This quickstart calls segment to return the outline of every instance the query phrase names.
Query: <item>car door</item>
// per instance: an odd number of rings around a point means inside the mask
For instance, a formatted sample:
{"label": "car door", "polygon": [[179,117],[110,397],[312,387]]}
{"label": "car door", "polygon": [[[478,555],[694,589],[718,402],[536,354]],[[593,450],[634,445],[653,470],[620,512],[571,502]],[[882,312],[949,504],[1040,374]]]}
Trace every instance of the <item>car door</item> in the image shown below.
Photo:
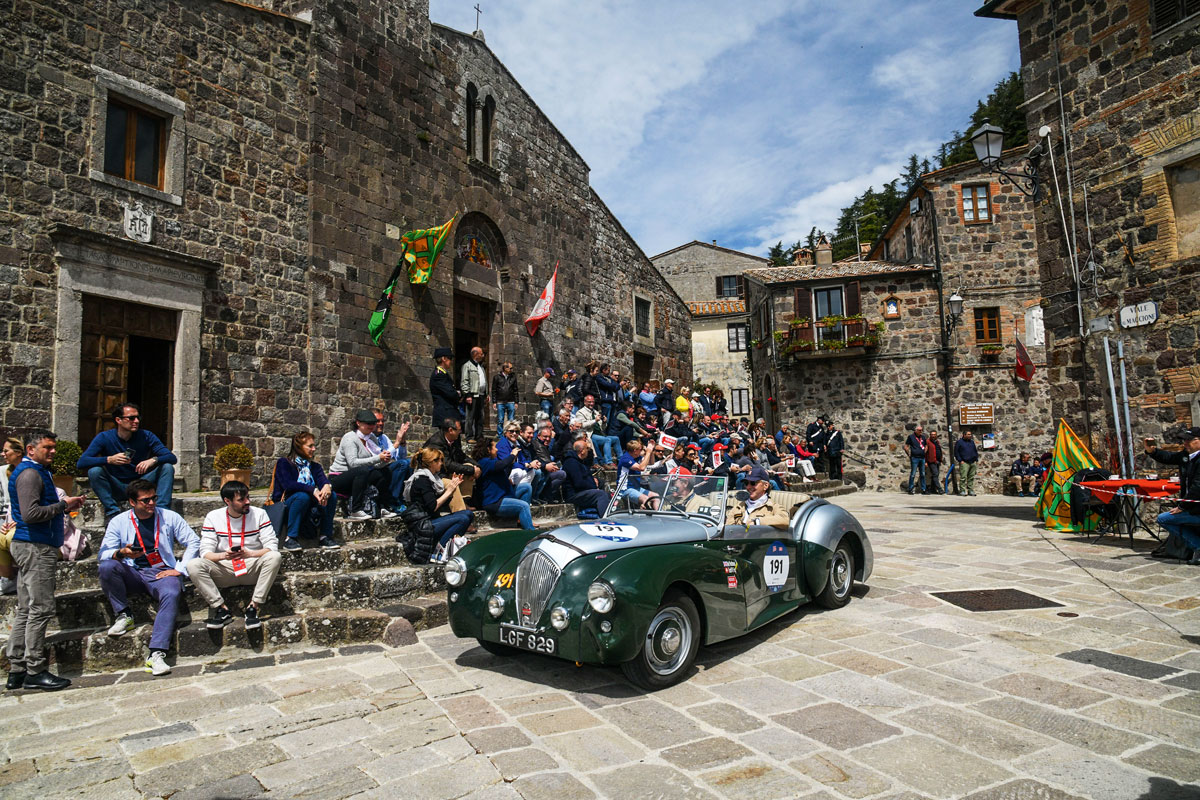
{"label": "car door", "polygon": [[720,542],[727,557],[736,563],[737,577],[745,598],[745,629],[749,630],[795,607],[798,594],[796,569],[797,551],[796,544],[787,533],[770,526],[754,525],[727,525]]}

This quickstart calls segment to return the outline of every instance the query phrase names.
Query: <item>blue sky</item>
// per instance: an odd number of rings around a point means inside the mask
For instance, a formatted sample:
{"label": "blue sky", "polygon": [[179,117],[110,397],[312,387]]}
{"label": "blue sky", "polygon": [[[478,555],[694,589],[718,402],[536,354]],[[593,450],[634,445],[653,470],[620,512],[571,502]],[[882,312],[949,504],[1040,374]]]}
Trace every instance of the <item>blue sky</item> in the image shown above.
{"label": "blue sky", "polygon": [[868,187],[897,177],[910,152],[928,155],[960,125],[996,82],[1019,66],[1016,23],[973,17],[982,0],[790,0],[655,2],[651,0],[430,0],[432,20],[464,31],[475,30],[475,1],[483,8],[481,24],[489,46],[591,166],[591,184],[650,256],[697,238],[762,256],[776,240],[789,244],[806,235],[812,226],[833,229],[839,209]]}

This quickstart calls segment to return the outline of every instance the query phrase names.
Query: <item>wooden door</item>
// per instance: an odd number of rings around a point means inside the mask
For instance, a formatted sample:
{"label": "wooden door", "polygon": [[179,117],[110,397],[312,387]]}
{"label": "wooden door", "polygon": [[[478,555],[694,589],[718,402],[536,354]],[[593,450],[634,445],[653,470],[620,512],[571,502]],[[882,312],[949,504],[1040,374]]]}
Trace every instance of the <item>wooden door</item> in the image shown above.
{"label": "wooden door", "polygon": [[119,402],[137,403],[142,409],[142,428],[153,432],[170,448],[172,441],[172,423],[171,412],[174,367],[173,359],[178,320],[177,311],[88,295],[83,296],[78,434],[80,446],[86,447],[95,435],[113,426],[111,411]]}

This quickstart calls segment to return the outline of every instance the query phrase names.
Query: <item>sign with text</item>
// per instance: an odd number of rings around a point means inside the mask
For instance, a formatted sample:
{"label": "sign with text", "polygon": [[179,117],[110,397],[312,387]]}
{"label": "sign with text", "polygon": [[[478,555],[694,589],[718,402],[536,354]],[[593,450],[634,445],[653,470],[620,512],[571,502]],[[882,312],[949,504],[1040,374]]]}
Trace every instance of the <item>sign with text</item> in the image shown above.
{"label": "sign with text", "polygon": [[959,405],[959,425],[994,425],[994,407],[992,403],[972,403]]}
{"label": "sign with text", "polygon": [[1147,301],[1139,304],[1125,306],[1120,309],[1119,315],[1120,327],[1125,328],[1138,327],[1151,324],[1158,319],[1158,307],[1155,301]]}

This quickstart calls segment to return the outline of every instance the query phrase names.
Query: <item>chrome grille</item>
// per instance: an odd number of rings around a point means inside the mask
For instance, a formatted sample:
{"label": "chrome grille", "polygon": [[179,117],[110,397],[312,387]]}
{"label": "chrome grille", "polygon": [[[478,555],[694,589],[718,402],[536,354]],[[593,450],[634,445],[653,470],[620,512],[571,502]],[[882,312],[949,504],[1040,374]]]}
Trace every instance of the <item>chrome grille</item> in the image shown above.
{"label": "chrome grille", "polygon": [[520,561],[517,568],[515,598],[519,624],[523,626],[534,626],[540,618],[561,571],[551,558],[538,550],[533,550]]}

